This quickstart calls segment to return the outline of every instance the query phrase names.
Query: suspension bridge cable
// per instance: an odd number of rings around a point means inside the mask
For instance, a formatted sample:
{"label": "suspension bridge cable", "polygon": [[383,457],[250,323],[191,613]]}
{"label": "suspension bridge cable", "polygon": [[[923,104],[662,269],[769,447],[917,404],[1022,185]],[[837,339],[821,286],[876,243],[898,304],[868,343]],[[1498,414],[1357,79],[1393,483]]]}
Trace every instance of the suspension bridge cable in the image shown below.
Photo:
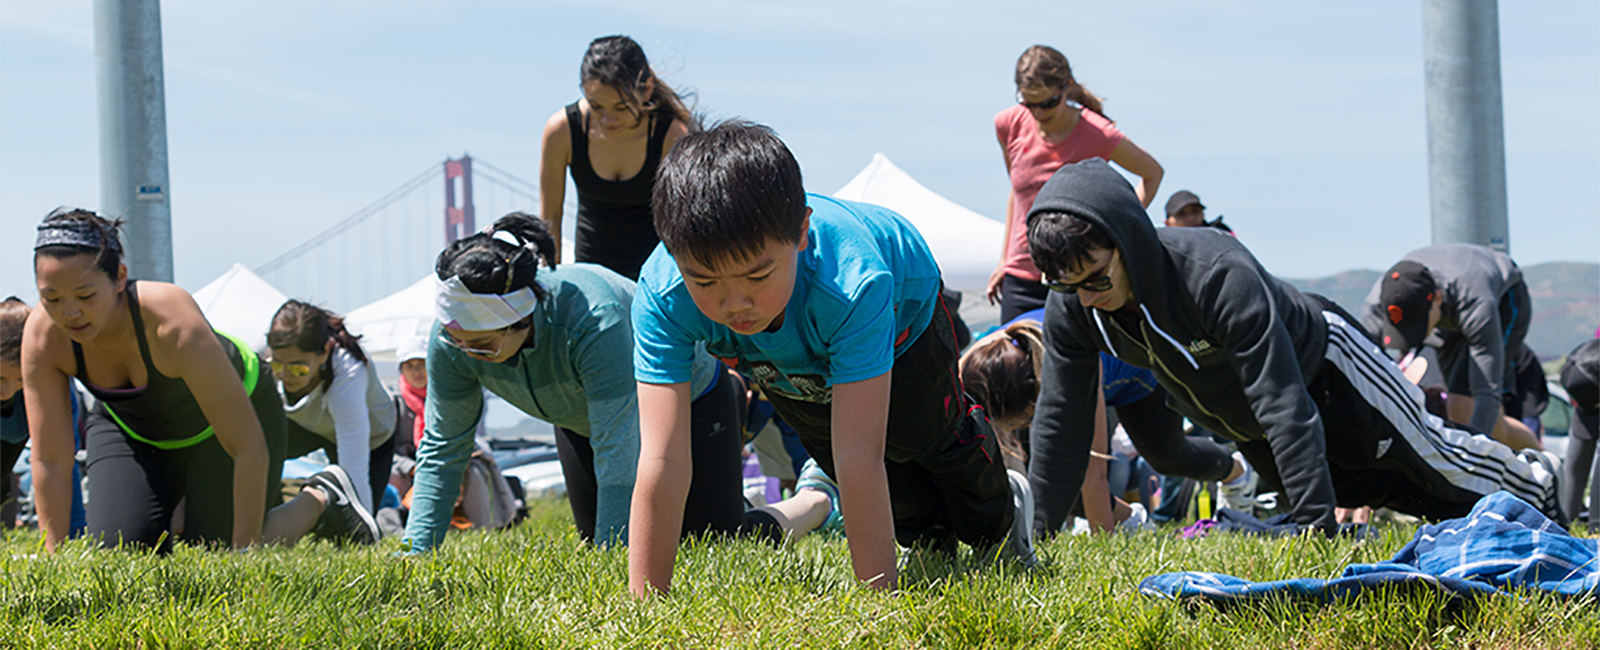
{"label": "suspension bridge cable", "polygon": [[479,158],[473,158],[474,166],[481,166],[494,173],[498,174],[526,187],[531,191],[537,192],[538,188],[536,184],[522,179],[491,164]]}
{"label": "suspension bridge cable", "polygon": [[425,171],[388,194],[325,231],[315,236],[289,251],[255,269],[256,274],[263,275],[277,270],[287,265],[303,255],[325,243],[326,239],[342,233],[354,227],[400,199],[405,195],[442,173],[442,165],[435,163]]}

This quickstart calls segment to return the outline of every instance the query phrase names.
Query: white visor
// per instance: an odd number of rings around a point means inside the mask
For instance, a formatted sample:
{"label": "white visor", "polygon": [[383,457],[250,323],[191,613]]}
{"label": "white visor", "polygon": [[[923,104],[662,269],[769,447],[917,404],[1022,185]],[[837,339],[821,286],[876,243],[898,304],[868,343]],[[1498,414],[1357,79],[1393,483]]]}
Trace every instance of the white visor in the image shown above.
{"label": "white visor", "polygon": [[518,322],[533,312],[537,305],[537,298],[531,286],[506,294],[476,294],[467,289],[457,276],[453,276],[448,280],[436,282],[435,314],[438,321],[446,327],[470,331],[484,331],[501,329]]}

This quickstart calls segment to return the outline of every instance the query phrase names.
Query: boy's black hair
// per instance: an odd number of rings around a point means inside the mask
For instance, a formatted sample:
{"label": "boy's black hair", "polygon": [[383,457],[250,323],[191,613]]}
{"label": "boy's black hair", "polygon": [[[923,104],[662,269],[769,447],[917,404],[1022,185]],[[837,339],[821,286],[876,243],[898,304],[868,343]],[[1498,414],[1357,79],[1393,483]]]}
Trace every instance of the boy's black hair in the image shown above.
{"label": "boy's black hair", "polygon": [[1096,224],[1065,212],[1042,210],[1029,214],[1027,221],[1027,237],[1032,258],[1036,267],[1046,276],[1059,279],[1091,262],[1092,250],[1114,249],[1114,245],[1108,235]]}
{"label": "boy's black hair", "polygon": [[684,255],[712,267],[751,258],[760,253],[770,240],[790,244],[801,241],[806,217],[806,202],[800,168],[792,153],[769,127],[742,120],[729,120],[681,138],[663,160],[656,177],[652,197],[654,224],[662,242],[675,257]]}

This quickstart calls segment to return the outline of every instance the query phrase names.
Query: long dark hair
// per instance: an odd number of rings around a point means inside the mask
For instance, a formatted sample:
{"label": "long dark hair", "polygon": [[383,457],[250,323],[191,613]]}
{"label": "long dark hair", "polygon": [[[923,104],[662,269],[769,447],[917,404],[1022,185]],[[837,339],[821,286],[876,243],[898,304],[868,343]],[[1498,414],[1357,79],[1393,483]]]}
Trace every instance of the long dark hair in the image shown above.
{"label": "long dark hair", "polygon": [[[693,132],[699,129],[698,120],[692,115],[683,98],[654,73],[642,48],[630,36],[614,35],[594,39],[586,52],[580,68],[580,83],[597,82],[616,89],[626,102],[642,106],[645,111],[667,116],[683,123]],[[641,98],[637,94],[651,79],[656,80],[650,97]],[[692,98],[692,93],[685,93]]]}
{"label": "long dark hair", "polygon": [[42,246],[35,249],[35,260],[42,256],[54,259],[65,259],[85,254],[95,255],[94,266],[115,280],[122,261],[122,249],[118,232],[124,221],[120,219],[108,220],[89,210],[62,206],[55,209],[46,216],[43,223],[82,223],[99,232],[100,240],[98,247],[68,244],[57,244]]}
{"label": "long dark hair", "polygon": [[1043,45],[1035,45],[1024,51],[1017,61],[1015,73],[1015,84],[1019,90],[1028,87],[1065,88],[1066,97],[1105,117],[1101,99],[1091,93],[1074,78],[1067,58],[1059,51],[1051,47]]}
{"label": "long dark hair", "polygon": [[[344,325],[344,318],[314,305],[291,298],[274,315],[267,336],[268,348],[279,349],[292,347],[306,352],[319,353],[325,349],[329,340],[363,364],[370,362],[358,342],[360,337],[349,332]],[[324,363],[320,381],[325,385],[332,383],[332,373],[327,371],[331,366],[331,354],[328,362]]]}
{"label": "long dark hair", "polygon": [[[436,262],[436,275],[441,280],[459,277],[464,286],[473,293],[504,295],[528,287],[532,289],[537,299],[542,301],[546,296],[545,289],[534,280],[541,260],[549,269],[555,266],[556,245],[543,220],[523,212],[511,212],[495,221],[489,229],[451,243],[439,255]],[[497,232],[509,234],[514,243],[496,237]],[[519,323],[516,328],[521,329],[525,323]]]}

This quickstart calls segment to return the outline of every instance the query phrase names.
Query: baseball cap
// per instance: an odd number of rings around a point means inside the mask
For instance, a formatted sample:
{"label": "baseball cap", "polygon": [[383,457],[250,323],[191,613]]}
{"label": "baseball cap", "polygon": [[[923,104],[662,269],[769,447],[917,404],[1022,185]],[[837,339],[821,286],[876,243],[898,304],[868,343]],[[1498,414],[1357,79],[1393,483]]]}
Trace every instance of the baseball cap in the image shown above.
{"label": "baseball cap", "polygon": [[1575,410],[1569,435],[1582,440],[1594,440],[1600,426],[1600,340],[1589,340],[1570,353],[1560,373],[1560,383],[1567,392]]}
{"label": "baseball cap", "polygon": [[1422,265],[1411,261],[1401,261],[1385,272],[1381,282],[1379,305],[1383,311],[1382,331],[1384,347],[1397,349],[1408,352],[1420,347],[1429,333],[1429,313],[1437,291],[1435,283],[1428,269]]}
{"label": "baseball cap", "polygon": [[401,364],[414,359],[426,360],[427,352],[427,338],[418,336],[413,336],[400,340],[396,350],[396,361]]}
{"label": "baseball cap", "polygon": [[1181,210],[1191,204],[1199,205],[1202,210],[1205,206],[1200,201],[1197,195],[1187,190],[1180,190],[1171,196],[1165,206],[1166,216],[1171,217]]}

